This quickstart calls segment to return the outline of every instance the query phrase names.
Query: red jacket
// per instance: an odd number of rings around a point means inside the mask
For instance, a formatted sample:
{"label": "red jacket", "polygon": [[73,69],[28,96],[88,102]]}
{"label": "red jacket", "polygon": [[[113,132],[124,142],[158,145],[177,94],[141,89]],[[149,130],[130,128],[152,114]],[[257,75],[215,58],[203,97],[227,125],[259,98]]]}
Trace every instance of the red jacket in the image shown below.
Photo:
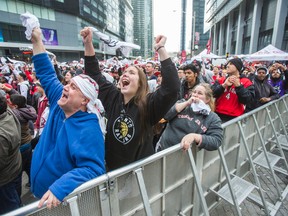
{"label": "red jacket", "polygon": [[45,96],[44,98],[40,97],[42,98],[39,98],[38,105],[38,111],[37,118],[35,124],[35,129],[40,129],[40,123],[42,114],[45,109],[48,105],[48,98]]}
{"label": "red jacket", "polygon": [[225,115],[237,117],[243,114],[245,110],[245,105],[251,101],[252,101],[255,95],[254,85],[253,84],[248,78],[241,76],[240,81],[241,84],[238,88],[233,85],[224,89],[222,85],[225,81],[224,79],[221,79],[212,86],[214,95],[217,99],[216,100],[216,113],[224,114]]}
{"label": "red jacket", "polygon": [[212,80],[211,84],[214,84],[217,79],[218,81],[224,83],[225,79],[225,77],[222,77],[218,75],[218,76],[213,75],[212,78],[213,82]]}

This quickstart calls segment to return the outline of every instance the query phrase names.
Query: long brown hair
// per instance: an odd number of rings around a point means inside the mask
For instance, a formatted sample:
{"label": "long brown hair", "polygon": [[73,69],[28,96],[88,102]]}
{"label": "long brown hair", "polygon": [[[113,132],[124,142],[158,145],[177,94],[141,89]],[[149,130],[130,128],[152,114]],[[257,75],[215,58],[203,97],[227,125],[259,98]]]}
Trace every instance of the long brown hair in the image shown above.
{"label": "long brown hair", "polygon": [[[138,72],[139,78],[139,87],[135,95],[134,100],[135,103],[139,110],[140,116],[141,131],[142,130],[147,131],[148,124],[147,119],[147,95],[149,91],[146,75],[143,70],[143,69],[137,66],[132,66],[135,67]],[[141,142],[142,144],[144,140],[143,139],[144,137],[142,136],[141,138]]]}

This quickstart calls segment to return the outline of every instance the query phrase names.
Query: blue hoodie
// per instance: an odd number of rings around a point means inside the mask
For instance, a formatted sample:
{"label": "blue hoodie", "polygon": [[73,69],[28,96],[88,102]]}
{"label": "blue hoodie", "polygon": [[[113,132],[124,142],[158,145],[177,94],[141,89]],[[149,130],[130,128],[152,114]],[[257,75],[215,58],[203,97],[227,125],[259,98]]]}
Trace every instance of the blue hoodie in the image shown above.
{"label": "blue hoodie", "polygon": [[40,198],[46,193],[48,189],[61,201],[77,187],[83,183],[105,173],[104,156],[104,142],[101,130],[99,125],[97,115],[79,111],[66,119],[63,111],[57,103],[62,94],[63,86],[57,78],[53,67],[46,53],[42,53],[31,57],[35,66],[36,73],[40,80],[50,103],[50,112],[48,120],[45,126],[44,130],[33,154],[31,169],[31,189],[35,196]]}

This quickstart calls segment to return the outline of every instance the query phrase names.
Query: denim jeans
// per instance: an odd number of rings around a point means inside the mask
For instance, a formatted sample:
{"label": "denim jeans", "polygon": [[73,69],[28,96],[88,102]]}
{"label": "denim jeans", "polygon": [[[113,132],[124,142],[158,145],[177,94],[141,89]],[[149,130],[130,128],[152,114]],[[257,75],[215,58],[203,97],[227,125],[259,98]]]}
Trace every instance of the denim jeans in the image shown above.
{"label": "denim jeans", "polygon": [[0,201],[1,205],[0,210],[0,214],[3,214],[9,212],[18,208],[21,207],[21,193],[22,175],[22,171],[17,177],[10,182],[0,187]]}
{"label": "denim jeans", "polygon": [[21,147],[20,145],[20,149],[22,158],[22,172],[25,171],[28,176],[29,181],[28,181],[30,184],[30,172],[31,168],[32,154],[32,148],[30,143],[26,143],[28,144],[25,144],[25,149],[21,150],[22,145]]}

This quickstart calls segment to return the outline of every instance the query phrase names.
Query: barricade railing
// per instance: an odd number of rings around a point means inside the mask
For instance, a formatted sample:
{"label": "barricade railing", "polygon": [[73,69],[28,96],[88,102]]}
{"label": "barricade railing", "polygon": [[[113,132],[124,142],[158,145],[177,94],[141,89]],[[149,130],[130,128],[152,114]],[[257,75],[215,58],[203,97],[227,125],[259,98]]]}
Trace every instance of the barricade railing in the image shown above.
{"label": "barricade railing", "polygon": [[[246,114],[227,123],[222,125],[225,130],[225,134],[230,140],[226,140],[219,149],[219,153],[223,166],[227,184],[218,188],[210,188],[215,194],[233,205],[237,215],[241,215],[241,204],[246,198],[259,206],[262,211],[263,208],[265,215],[275,215],[287,194],[288,189],[286,184],[282,180],[282,189],[279,185],[279,179],[275,173],[277,171],[287,175],[287,162],[278,138],[284,134],[287,142],[287,134],[285,122],[287,123],[287,108],[286,104],[287,96],[270,103],[256,110]],[[267,190],[263,188],[261,180],[267,178],[267,174],[272,181],[273,189],[274,193],[268,194]],[[286,171],[283,171],[276,166],[279,160],[282,160]],[[268,172],[261,174],[260,167],[268,169]],[[248,173],[245,171],[251,171],[252,182],[247,177]],[[231,157],[236,157],[235,164],[232,163]],[[271,153],[276,149],[279,155]],[[229,132],[234,131],[234,135],[229,136]],[[274,139],[274,144],[270,142]],[[234,141],[228,142],[234,138]],[[254,192],[257,191],[258,195]],[[269,196],[273,197],[272,200]],[[236,140],[238,140],[238,146]]]}
{"label": "barricade railing", "polygon": [[[83,184],[66,197],[63,203],[59,206],[50,210],[44,205],[42,209],[37,208],[38,202],[25,206],[5,215],[90,215],[121,215],[125,216],[134,215],[209,215],[209,211],[213,211],[222,199],[226,200],[235,206],[236,214],[241,215],[241,202],[247,199],[264,208],[264,213],[272,215],[276,213],[287,194],[287,185],[280,182],[274,203],[268,200],[266,192],[262,188],[258,165],[254,160],[264,152],[264,161],[268,162],[268,169],[272,175],[276,189],[279,180],[275,171],[287,174],[287,163],[282,148],[287,141],[287,134],[288,114],[287,103],[288,97],[284,96],[251,112],[223,124],[224,132],[224,139],[220,151],[212,151],[198,150],[195,144],[188,152],[183,152],[179,144],[124,167],[107,173]],[[276,169],[268,157],[276,149],[279,153],[279,157],[283,160],[284,169]],[[250,188],[249,195],[239,197],[239,188],[237,189],[237,182],[244,180]],[[250,182],[246,179],[251,173],[255,180]],[[255,189],[261,197],[255,196]],[[239,179],[233,180],[236,175]],[[219,195],[221,188],[223,193]]]}

